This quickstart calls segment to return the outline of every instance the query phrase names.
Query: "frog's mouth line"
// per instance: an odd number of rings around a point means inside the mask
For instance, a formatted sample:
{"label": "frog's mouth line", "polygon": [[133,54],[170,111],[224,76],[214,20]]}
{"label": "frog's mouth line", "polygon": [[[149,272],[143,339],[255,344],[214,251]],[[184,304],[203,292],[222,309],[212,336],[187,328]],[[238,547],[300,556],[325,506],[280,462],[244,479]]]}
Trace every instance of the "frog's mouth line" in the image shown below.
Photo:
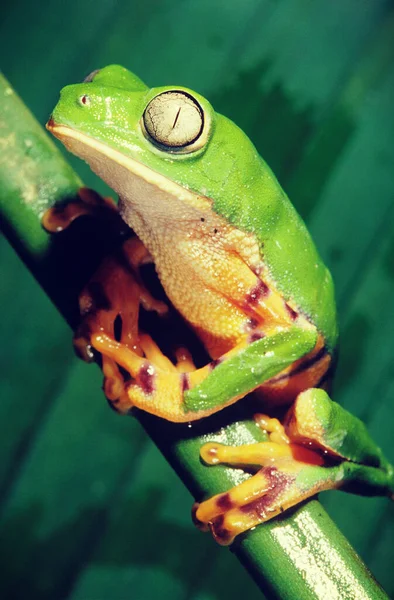
{"label": "frog's mouth line", "polygon": [[[206,197],[189,190],[172,180],[145,165],[134,158],[126,155],[108,145],[93,138],[66,125],[57,124],[51,117],[46,125],[47,129],[64,144],[69,151],[86,161],[94,172],[101,178],[121,197],[124,190],[124,185],[114,170],[108,164],[117,165],[126,170],[137,178],[170,196],[173,196],[198,209],[206,210],[211,207],[211,201]],[[139,147],[135,145],[134,152],[142,152]]]}

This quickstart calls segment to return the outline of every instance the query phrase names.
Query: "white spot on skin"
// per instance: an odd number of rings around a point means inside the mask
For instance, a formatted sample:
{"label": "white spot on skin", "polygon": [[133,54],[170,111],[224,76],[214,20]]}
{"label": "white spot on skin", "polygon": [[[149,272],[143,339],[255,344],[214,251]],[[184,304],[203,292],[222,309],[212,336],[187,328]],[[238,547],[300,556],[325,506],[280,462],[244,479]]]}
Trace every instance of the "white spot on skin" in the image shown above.
{"label": "white spot on skin", "polygon": [[282,250],[282,246],[280,244],[278,240],[275,241],[275,242],[277,246],[280,250]]}
{"label": "white spot on skin", "polygon": [[344,474],[342,470],[340,470],[335,476],[335,482],[342,482],[344,478]]}
{"label": "white spot on skin", "polygon": [[32,183],[30,183],[25,185],[21,192],[24,202],[28,204],[34,202],[37,197],[38,193],[38,191],[36,185]]}
{"label": "white spot on skin", "polygon": [[0,138],[0,148],[3,148],[5,152],[7,149],[12,147],[16,145],[16,140],[15,135],[14,133],[10,133],[7,137],[4,137]]}
{"label": "white spot on skin", "polygon": [[154,367],[151,365],[150,364],[146,371],[148,375],[154,375],[155,371]]}
{"label": "white spot on skin", "polygon": [[105,101],[106,111],[106,115],[105,119],[108,124],[112,122],[113,118],[111,107],[111,97],[106,97],[104,101]]}

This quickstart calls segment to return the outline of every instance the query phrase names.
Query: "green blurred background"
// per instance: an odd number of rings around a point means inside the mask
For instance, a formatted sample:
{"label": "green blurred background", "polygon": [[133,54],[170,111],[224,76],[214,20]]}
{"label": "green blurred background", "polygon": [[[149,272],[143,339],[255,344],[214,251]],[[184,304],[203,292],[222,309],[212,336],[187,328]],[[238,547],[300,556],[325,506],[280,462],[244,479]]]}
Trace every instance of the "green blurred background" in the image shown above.
{"label": "green blurred background", "polygon": [[[1,68],[41,123],[45,123],[63,85],[78,81],[95,68],[118,61],[152,85],[178,84],[192,87],[207,96],[217,110],[233,118],[250,135],[307,222],[321,252],[335,277],[341,325],[341,351],[335,398],[366,421],[388,456],[394,461],[393,437],[394,415],[394,203],[394,4],[388,0],[66,0],[40,1],[18,0],[2,6],[0,30]],[[13,599],[125,600],[130,599],[212,600],[262,597],[230,552],[217,548],[209,537],[195,531],[190,522],[190,496],[136,422],[111,413],[99,390],[101,379],[96,369],[78,362],[71,351],[71,333],[4,239],[0,239],[1,370],[0,503],[0,598]],[[322,503],[389,593],[394,594],[394,506],[384,499],[367,499],[331,492],[321,496]],[[105,189],[82,164],[73,159],[74,166],[89,186]]]}

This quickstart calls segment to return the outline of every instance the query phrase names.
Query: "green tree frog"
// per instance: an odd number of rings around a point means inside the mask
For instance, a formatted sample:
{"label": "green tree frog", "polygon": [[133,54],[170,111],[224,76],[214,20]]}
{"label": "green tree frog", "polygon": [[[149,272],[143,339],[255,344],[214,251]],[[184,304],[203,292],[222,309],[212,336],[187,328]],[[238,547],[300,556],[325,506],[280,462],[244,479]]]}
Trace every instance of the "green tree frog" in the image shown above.
{"label": "green tree frog", "polygon": [[[203,528],[210,527],[219,543],[230,544],[235,536],[269,519],[318,491],[337,487],[356,488],[367,493],[392,494],[394,483],[393,471],[361,422],[331,400],[328,391],[338,334],[332,278],[317,251],[306,228],[274,176],[247,136],[229,119],[215,112],[205,97],[181,86],[150,88],[124,67],[112,65],[93,72],[81,83],[65,87],[46,127],[72,152],[81,158],[119,195],[119,214],[136,235],[124,244],[122,260],[108,257],[80,296],[84,337],[94,351],[101,354],[106,396],[117,410],[126,414],[133,406],[175,422],[190,422],[211,415],[254,391],[264,411],[281,404],[291,407],[281,421],[262,412],[255,417],[256,424],[267,432],[267,442],[232,447],[209,442],[200,449],[203,462],[260,468],[253,476],[232,489],[194,506],[195,521]],[[151,296],[139,276],[140,266],[152,261],[169,300],[199,337],[211,360],[197,369],[188,350],[179,347],[173,358],[166,356],[151,336],[138,329],[139,306],[164,316],[168,306]],[[115,332],[121,319],[121,334]]]}

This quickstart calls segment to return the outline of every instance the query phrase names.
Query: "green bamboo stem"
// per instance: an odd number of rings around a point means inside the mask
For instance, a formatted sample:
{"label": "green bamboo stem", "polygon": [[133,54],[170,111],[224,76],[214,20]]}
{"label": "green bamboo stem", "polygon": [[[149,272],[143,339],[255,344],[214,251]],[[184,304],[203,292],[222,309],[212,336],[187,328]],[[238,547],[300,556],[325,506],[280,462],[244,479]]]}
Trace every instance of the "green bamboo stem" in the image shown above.
{"label": "green bamboo stem", "polygon": [[[72,253],[75,240],[69,239],[59,252],[57,236],[49,236],[41,226],[40,220],[43,212],[57,202],[75,197],[81,182],[44,131],[15,94],[5,79],[0,76],[0,204],[5,234],[70,325],[75,326],[77,322],[77,294],[89,273],[95,266],[90,259],[78,263]],[[269,598],[296,599],[382,599],[388,597],[318,502],[311,500],[280,518],[259,527],[236,540],[231,548]],[[143,413],[137,415],[143,426],[195,497],[200,499],[227,489],[239,481],[239,471],[221,466],[209,469],[199,461],[199,449],[206,434],[219,431],[216,438],[225,443],[245,443],[262,438],[262,433],[248,420],[241,405],[190,427],[169,423]]]}

